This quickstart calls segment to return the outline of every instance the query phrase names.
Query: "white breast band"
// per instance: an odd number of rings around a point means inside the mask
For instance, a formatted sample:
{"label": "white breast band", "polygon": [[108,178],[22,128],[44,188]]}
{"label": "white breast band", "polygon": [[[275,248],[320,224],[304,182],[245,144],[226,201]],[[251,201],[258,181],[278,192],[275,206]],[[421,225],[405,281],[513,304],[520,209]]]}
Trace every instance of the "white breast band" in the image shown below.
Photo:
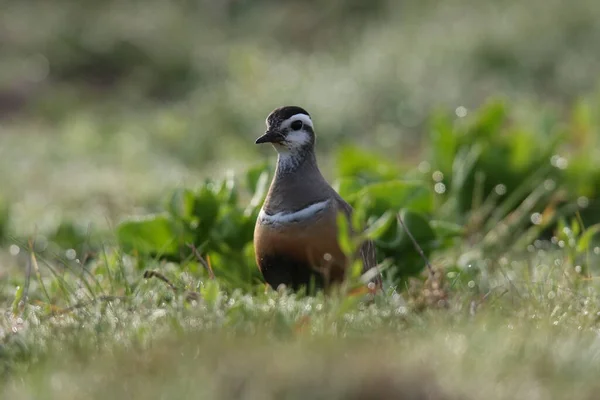
{"label": "white breast band", "polygon": [[329,205],[330,199],[324,201],[315,203],[307,207],[294,212],[281,212],[271,215],[267,214],[262,208],[257,219],[263,224],[284,224],[294,222],[298,222],[304,220],[309,219],[325,209]]}

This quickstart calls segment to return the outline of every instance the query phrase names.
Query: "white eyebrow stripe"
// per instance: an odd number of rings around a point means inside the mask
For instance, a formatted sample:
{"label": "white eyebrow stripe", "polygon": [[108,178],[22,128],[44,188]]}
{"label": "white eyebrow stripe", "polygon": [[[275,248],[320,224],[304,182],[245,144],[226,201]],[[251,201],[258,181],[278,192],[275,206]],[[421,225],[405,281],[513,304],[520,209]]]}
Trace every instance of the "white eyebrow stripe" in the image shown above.
{"label": "white eyebrow stripe", "polygon": [[268,214],[261,208],[258,218],[259,222],[266,225],[277,224],[284,224],[294,222],[298,222],[304,220],[309,219],[325,209],[329,205],[330,199],[312,204],[309,206],[294,212],[289,213],[287,212],[281,212],[271,215]]}
{"label": "white eyebrow stripe", "polygon": [[303,122],[304,124],[309,126],[313,129],[313,124],[311,119],[308,115],[299,113],[301,114],[296,114],[287,119],[281,123],[281,128],[286,128],[290,126],[293,121],[299,120]]}

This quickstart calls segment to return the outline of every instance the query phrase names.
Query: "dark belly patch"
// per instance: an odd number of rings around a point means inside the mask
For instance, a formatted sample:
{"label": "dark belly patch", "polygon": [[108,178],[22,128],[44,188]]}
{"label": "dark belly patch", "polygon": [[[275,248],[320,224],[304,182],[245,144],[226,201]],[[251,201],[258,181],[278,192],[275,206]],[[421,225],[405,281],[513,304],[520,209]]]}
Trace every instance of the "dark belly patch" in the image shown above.
{"label": "dark belly patch", "polygon": [[324,285],[323,275],[306,262],[301,262],[288,257],[276,255],[271,255],[259,260],[260,269],[266,281],[273,289],[277,289],[280,284],[284,284],[295,291],[304,286],[307,290],[314,289],[322,289]]}

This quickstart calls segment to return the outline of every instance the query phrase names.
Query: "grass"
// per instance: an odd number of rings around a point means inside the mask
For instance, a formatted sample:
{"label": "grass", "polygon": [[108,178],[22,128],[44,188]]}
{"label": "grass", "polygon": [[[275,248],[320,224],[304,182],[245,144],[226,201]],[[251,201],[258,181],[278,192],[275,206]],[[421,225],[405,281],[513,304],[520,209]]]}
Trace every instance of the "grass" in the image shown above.
{"label": "grass", "polygon": [[[598,44],[597,1],[585,0],[570,4],[556,0],[506,1],[490,4],[469,0],[410,2],[375,1],[365,8],[360,2],[291,2],[285,6],[266,0],[253,2],[191,3],[148,1],[143,8],[110,1],[99,4],[6,1],[1,15],[3,58],[0,83],[0,397],[13,399],[148,398],[218,398],[593,399],[598,392],[600,300],[598,289],[600,176],[598,172]],[[256,270],[251,243],[252,226],[272,170],[273,151],[249,145],[263,130],[266,113],[285,103],[299,104],[309,109],[317,125],[319,161],[326,176],[373,229],[379,257],[385,265],[385,292],[374,298],[347,289],[328,297],[267,291]],[[400,211],[437,271],[432,279],[402,228],[390,217]],[[173,285],[151,276],[147,271],[160,273]],[[209,262],[217,277],[212,280],[204,264]]]}
{"label": "grass", "polygon": [[[44,305],[33,302],[24,308],[23,320],[12,319],[12,327],[6,324],[2,355],[5,380],[3,395],[9,398],[91,398],[143,396],[153,398],[199,396],[209,398],[305,398],[457,398],[524,399],[533,397],[552,398],[593,398],[598,388],[596,382],[600,352],[598,338],[599,306],[596,285],[576,281],[563,270],[550,266],[564,254],[552,251],[540,259],[534,256],[521,261],[509,281],[501,272],[487,274],[487,280],[462,282],[455,276],[424,288],[417,285],[401,294],[390,292],[366,304],[359,296],[303,297],[270,291],[251,294],[238,291],[229,294],[219,291],[214,280],[200,285],[201,299],[185,303],[185,295],[176,295],[159,280],[131,280],[132,293],[114,301],[84,301],[89,295],[83,287],[73,294],[82,303],[67,312],[46,313]],[[114,289],[127,292],[123,284],[113,281]],[[435,289],[448,294],[436,298]]]}

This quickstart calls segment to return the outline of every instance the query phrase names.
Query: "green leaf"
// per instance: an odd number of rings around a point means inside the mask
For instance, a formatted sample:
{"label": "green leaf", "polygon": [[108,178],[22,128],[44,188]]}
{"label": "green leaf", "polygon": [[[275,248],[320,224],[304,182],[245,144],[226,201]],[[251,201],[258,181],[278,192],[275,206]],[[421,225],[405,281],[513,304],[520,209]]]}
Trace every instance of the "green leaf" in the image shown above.
{"label": "green leaf", "polygon": [[0,243],[5,239],[7,235],[10,218],[10,210],[8,204],[0,198]]}
{"label": "green leaf", "polygon": [[174,223],[167,215],[161,214],[155,214],[142,217],[138,217],[127,220],[119,224],[117,228],[117,236],[119,243],[124,250],[129,252],[135,250],[144,254],[176,254],[178,250],[177,231]]}
{"label": "green leaf", "polygon": [[367,186],[354,195],[348,197],[348,202],[354,202],[362,198],[366,198],[374,204],[369,211],[372,214],[381,215],[389,210],[396,211],[405,208],[424,213],[428,213],[432,211],[433,205],[433,197],[430,189],[425,183],[418,181],[410,181],[394,180],[389,182],[375,183]]}
{"label": "green leaf", "polygon": [[344,146],[339,151],[337,155],[337,174],[342,177],[362,177],[369,182],[393,179],[401,174],[396,164],[390,162],[382,159],[381,155],[368,152],[360,148],[353,146]]}
{"label": "green leaf", "polygon": [[337,179],[333,186],[341,197],[345,198],[354,194],[364,187],[364,183],[355,177],[343,177],[338,179]]}
{"label": "green leaf", "polygon": [[238,198],[238,192],[234,174],[231,171],[227,173],[226,179],[222,180],[219,188],[217,191],[217,197],[219,198],[220,202],[232,205],[236,205]]}
{"label": "green leaf", "polygon": [[214,307],[219,299],[220,295],[220,289],[218,281],[214,280],[208,280],[204,282],[204,286],[200,290],[202,298],[203,298],[207,306]]}
{"label": "green leaf", "polygon": [[194,198],[194,194],[192,190],[182,188],[174,190],[167,203],[167,209],[171,215],[177,218],[182,220],[187,221],[191,220],[193,216]]}
{"label": "green leaf", "polygon": [[477,114],[477,119],[469,130],[469,140],[478,139],[487,139],[496,135],[502,126],[506,119],[506,108],[504,103],[500,100],[493,100],[484,106]]}
{"label": "green leaf", "polygon": [[450,222],[438,220],[430,220],[429,223],[435,233],[437,237],[444,238],[448,238],[462,236],[464,233],[464,227],[458,224]]}
{"label": "green leaf", "polygon": [[11,306],[13,314],[17,315],[19,312],[19,306],[24,294],[24,290],[23,286],[17,286],[15,296]]}
{"label": "green leaf", "polygon": [[579,239],[577,243],[577,252],[585,252],[589,250],[593,237],[600,232],[600,224],[595,224],[586,229]]}
{"label": "green leaf", "polygon": [[458,137],[457,133],[454,129],[452,120],[447,113],[435,113],[431,120],[431,124],[430,134],[432,149],[432,155],[431,162],[433,167],[441,171],[445,174],[449,174],[456,154],[458,143]]}
{"label": "green leaf", "polygon": [[371,240],[375,240],[382,236],[390,227],[392,225],[395,216],[393,212],[386,212],[367,228],[365,232],[365,236]]}
{"label": "green leaf", "polygon": [[235,207],[229,206],[222,209],[223,213],[223,216],[217,220],[213,227],[213,231],[211,239],[225,243],[232,249],[239,251],[243,248],[246,243],[252,240],[253,234],[253,222],[251,225],[246,223],[247,219],[241,210]]}
{"label": "green leaf", "polygon": [[[400,214],[406,228],[412,235],[417,242],[427,243],[435,239],[436,235],[426,218],[421,214],[405,209],[403,209]],[[412,242],[405,229],[400,226],[401,237],[400,244],[402,246],[413,246]]]}
{"label": "green leaf", "polygon": [[220,206],[220,202],[216,194],[211,189],[209,185],[207,184],[198,191],[194,198],[193,214],[197,221],[196,234],[196,242],[204,242],[210,235],[210,233],[218,217]]}
{"label": "green leaf", "polygon": [[248,169],[246,173],[246,184],[248,188],[251,193],[255,193],[258,189],[258,188],[261,183],[262,175],[265,174],[267,175],[267,180],[271,170],[271,165],[268,163],[262,163]]}
{"label": "green leaf", "polygon": [[254,193],[252,198],[250,201],[248,206],[244,212],[246,216],[253,216],[258,214],[258,210],[261,206],[266,196],[269,185],[269,174],[267,171],[263,171],[257,179],[254,185]]}
{"label": "green leaf", "polygon": [[342,212],[338,212],[337,219],[338,238],[338,242],[342,251],[346,256],[350,256],[354,251],[350,235],[350,231],[348,219],[346,215]]}

